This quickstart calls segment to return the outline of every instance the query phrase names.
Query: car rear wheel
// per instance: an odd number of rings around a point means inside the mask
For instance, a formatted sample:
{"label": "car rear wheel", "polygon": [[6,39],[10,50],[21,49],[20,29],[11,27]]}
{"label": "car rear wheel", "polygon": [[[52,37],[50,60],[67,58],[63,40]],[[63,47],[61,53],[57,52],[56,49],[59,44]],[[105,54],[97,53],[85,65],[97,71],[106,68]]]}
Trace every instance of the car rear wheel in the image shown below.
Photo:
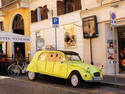
{"label": "car rear wheel", "polygon": [[30,72],[29,70],[28,75],[28,79],[32,81],[35,80],[36,76],[36,73],[34,72]]}
{"label": "car rear wheel", "polygon": [[80,84],[80,76],[78,74],[74,74],[72,75],[70,81],[71,79],[71,85],[74,87],[78,87]]}

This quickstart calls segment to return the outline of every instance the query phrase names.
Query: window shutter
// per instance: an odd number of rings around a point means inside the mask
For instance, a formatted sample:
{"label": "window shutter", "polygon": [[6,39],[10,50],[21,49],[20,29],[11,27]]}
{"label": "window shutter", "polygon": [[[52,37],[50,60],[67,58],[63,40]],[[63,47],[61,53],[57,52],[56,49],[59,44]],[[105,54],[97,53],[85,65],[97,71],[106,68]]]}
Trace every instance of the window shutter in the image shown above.
{"label": "window shutter", "polygon": [[43,17],[44,12],[43,7],[40,7],[40,10],[41,20],[45,19]]}
{"label": "window shutter", "polygon": [[41,16],[41,20],[48,19],[48,11],[49,11],[47,7],[41,7],[40,10]]}
{"label": "window shutter", "polygon": [[75,11],[78,10],[82,9],[81,8],[81,0],[74,0],[75,2]]}
{"label": "window shutter", "polygon": [[43,8],[43,19],[48,19],[48,15],[49,9],[48,9],[46,4]]}
{"label": "window shutter", "polygon": [[64,14],[64,1],[57,1],[57,14],[58,16]]}
{"label": "window shutter", "polygon": [[37,22],[37,8],[35,11],[31,11],[31,22],[34,23],[32,22]]}

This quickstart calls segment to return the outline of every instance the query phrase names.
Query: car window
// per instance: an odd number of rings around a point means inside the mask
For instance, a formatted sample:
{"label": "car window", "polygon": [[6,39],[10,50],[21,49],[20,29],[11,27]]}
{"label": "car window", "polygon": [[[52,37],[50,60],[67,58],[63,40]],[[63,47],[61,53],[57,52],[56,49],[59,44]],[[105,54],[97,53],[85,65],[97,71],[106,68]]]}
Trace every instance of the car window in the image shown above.
{"label": "car window", "polygon": [[81,60],[79,56],[75,55],[66,55],[66,59],[69,61],[80,61]]}
{"label": "car window", "polygon": [[56,53],[56,62],[61,62],[63,59],[63,55],[59,53]]}
{"label": "car window", "polygon": [[41,61],[45,61],[46,59],[46,53],[41,53],[39,56],[38,60]]}
{"label": "car window", "polygon": [[54,53],[48,53],[47,56],[47,61],[50,62],[54,62],[55,58],[54,57]]}

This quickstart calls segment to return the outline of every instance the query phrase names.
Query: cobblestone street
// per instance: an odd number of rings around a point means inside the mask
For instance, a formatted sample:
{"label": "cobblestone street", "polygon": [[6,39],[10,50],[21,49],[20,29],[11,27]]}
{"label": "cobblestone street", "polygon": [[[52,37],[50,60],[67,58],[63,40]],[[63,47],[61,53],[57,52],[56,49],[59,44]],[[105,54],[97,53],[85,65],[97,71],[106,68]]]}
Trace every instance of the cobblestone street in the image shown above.
{"label": "cobblestone street", "polygon": [[0,90],[1,94],[125,94],[125,90],[109,86],[107,86],[103,84],[100,84],[96,85],[98,84],[86,83],[82,83],[82,85],[78,88],[73,88],[71,85],[70,87],[70,83],[62,79],[60,79],[52,77],[44,76],[40,76],[39,79],[34,80],[36,81],[29,81],[26,76],[14,77],[0,76]]}

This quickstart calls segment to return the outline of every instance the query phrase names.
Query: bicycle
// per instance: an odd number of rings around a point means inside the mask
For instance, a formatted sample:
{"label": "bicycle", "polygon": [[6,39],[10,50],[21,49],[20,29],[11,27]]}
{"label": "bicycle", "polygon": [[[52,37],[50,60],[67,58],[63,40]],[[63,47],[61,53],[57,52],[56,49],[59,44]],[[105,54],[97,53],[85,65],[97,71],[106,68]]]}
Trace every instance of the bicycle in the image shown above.
{"label": "bicycle", "polygon": [[22,61],[16,60],[17,61],[13,61],[13,62],[8,68],[8,75],[11,76],[20,76],[20,74],[22,74],[26,73],[26,69],[28,64],[28,62],[23,60]]}

